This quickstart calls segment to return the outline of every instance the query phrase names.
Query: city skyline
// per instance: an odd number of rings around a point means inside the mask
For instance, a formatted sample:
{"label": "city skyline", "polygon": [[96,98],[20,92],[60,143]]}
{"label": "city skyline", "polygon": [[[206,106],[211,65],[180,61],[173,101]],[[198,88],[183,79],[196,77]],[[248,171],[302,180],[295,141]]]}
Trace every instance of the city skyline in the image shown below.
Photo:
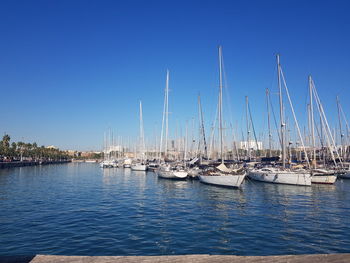
{"label": "city skyline", "polygon": [[197,97],[200,92],[207,134],[215,116],[218,88],[218,70],[217,47],[222,45],[227,84],[224,102],[226,121],[237,128],[237,137],[245,132],[245,96],[249,96],[253,120],[258,134],[266,132],[266,120],[265,89],[270,88],[273,100],[277,102],[277,91],[276,54],[281,54],[281,63],[295,108],[297,117],[303,127],[307,125],[308,75],[312,75],[332,127],[337,127],[337,111],[335,99],[339,95],[345,114],[350,114],[350,108],[345,101],[349,97],[350,39],[348,33],[350,28],[349,5],[346,1],[286,1],[282,3],[275,1],[262,2],[258,1],[166,1],[133,1],[125,3],[114,1],[30,1],[2,1],[0,5],[0,28],[4,39],[0,43],[0,89],[3,95],[0,110],[0,132],[10,134],[12,140],[19,141],[36,142],[40,145],[55,145],[61,149],[98,150],[102,149],[104,132],[110,128],[118,136],[135,140],[139,132],[138,102],[142,99],[146,141],[160,135],[162,117],[166,70],[170,69],[170,108],[169,127],[173,137],[177,126],[184,135],[185,124],[197,119]]}

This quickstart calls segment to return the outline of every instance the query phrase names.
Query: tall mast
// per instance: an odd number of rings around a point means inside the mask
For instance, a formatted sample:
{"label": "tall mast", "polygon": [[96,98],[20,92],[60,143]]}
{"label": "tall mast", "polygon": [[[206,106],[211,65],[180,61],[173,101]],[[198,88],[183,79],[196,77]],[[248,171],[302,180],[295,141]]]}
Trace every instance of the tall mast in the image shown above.
{"label": "tall mast", "polygon": [[140,100],[140,147],[141,155],[141,159],[143,162],[145,155],[145,144],[144,137],[143,120],[142,103]]}
{"label": "tall mast", "polygon": [[312,150],[313,156],[312,161],[312,165],[315,169],[316,167],[316,162],[317,164],[316,155],[316,147],[315,142],[314,125],[314,121],[313,104],[313,100],[312,83],[312,79],[310,75],[308,79],[309,81],[309,87],[310,105],[310,126],[311,132]]}
{"label": "tall mast", "polygon": [[220,153],[221,163],[224,163],[223,152],[223,136],[222,117],[222,48],[223,47],[219,46],[219,123],[220,141]]}
{"label": "tall mast", "polygon": [[169,84],[169,70],[167,70],[166,83],[166,103],[165,120],[165,157],[167,156],[168,144],[168,112],[169,114],[168,107],[168,102]]}
{"label": "tall mast", "polygon": [[285,140],[285,126],[284,122],[283,105],[282,91],[280,75],[281,75],[281,71],[279,54],[277,54],[277,60],[278,78],[278,83],[279,95],[280,113],[280,124],[281,132],[280,130],[281,136],[282,154],[283,169],[286,165],[285,161],[286,157]]}
{"label": "tall mast", "polygon": [[248,113],[248,96],[245,96],[246,108],[246,118],[247,134],[247,145],[246,143],[247,149],[248,160],[251,160],[250,142],[250,129]]}
{"label": "tall mast", "polygon": [[200,95],[199,93],[198,98],[198,109],[199,113],[200,127],[200,136],[203,137],[199,139],[199,145],[200,147],[200,143],[201,139],[203,139],[204,153],[205,157],[208,157],[207,151],[207,147],[205,135],[204,122],[203,111],[202,111]]}
{"label": "tall mast", "polygon": [[187,152],[188,136],[188,124],[186,120],[185,133],[184,148],[184,165],[186,168]]}
{"label": "tall mast", "polygon": [[340,110],[339,98],[340,97],[336,96],[337,106],[338,111],[339,127],[340,131],[341,147],[341,154],[340,154],[343,159],[344,157],[343,151],[344,143],[344,135],[342,131],[342,123],[341,119]]}
{"label": "tall mast", "polygon": [[269,98],[269,90],[267,87],[266,92],[266,101],[267,105],[268,119],[268,135],[269,139],[268,137],[269,143],[269,157],[271,157],[272,139],[271,129],[270,122],[270,107],[269,103],[270,105]]}

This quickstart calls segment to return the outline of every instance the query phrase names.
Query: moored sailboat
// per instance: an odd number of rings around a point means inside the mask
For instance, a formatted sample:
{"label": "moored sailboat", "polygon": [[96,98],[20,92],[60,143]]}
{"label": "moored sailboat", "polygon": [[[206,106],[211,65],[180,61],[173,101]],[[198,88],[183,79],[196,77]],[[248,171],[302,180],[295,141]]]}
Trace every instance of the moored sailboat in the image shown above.
{"label": "moored sailboat", "polygon": [[[314,128],[315,124],[314,121],[313,100],[313,96],[314,94],[316,98],[316,102],[320,109],[321,105],[319,103],[315,87],[312,79],[310,75],[309,77],[309,81],[310,112],[310,116],[309,114],[310,119],[312,148],[312,166],[311,173],[312,177],[311,178],[311,182],[315,184],[334,184],[337,178],[337,173],[333,170],[327,169],[325,168],[321,169],[317,169],[317,158],[315,138],[314,132]],[[321,122],[321,129],[323,129],[322,124]],[[334,158],[333,159],[335,162]]]}
{"label": "moored sailboat", "polygon": [[220,45],[219,47],[219,93],[218,110],[219,124],[220,144],[220,148],[221,164],[214,169],[208,170],[208,169],[203,171],[199,174],[199,178],[200,182],[208,184],[220,186],[233,187],[237,188],[241,186],[246,175],[246,171],[242,168],[236,170],[228,169],[224,163],[223,146],[223,126],[222,128],[223,123],[222,116],[223,116],[222,111],[222,50]]}
{"label": "moored sailboat", "polygon": [[146,163],[145,162],[145,144],[144,139],[143,122],[142,107],[142,103],[140,100],[140,150],[140,156],[141,156],[140,160],[135,163],[131,164],[131,169],[135,171],[146,171],[147,169],[148,168]]}
{"label": "moored sailboat", "polygon": [[[285,127],[283,107],[282,91],[281,82],[281,68],[280,64],[279,55],[277,55],[277,69],[278,73],[277,76],[279,93],[280,115],[280,138],[282,150],[282,167],[277,168],[273,168],[267,167],[259,169],[253,169],[249,171],[248,176],[250,179],[263,182],[281,184],[288,184],[304,186],[311,186],[311,175],[309,171],[305,170],[292,170],[286,168],[286,164]],[[302,143],[304,149],[305,149],[303,141],[301,137],[300,132],[299,126],[296,120],[293,107],[291,106],[295,123],[298,130],[299,136]],[[285,89],[286,88],[287,93],[290,104],[291,102],[288,91],[285,81],[284,76],[282,75]],[[306,160],[309,165],[308,157],[305,151]]]}
{"label": "moored sailboat", "polygon": [[[164,163],[159,165],[159,168],[155,170],[156,174],[161,178],[170,179],[184,179],[187,177],[188,173],[180,166],[175,165],[177,164],[168,164]],[[169,71],[167,71],[166,80],[166,84],[164,102],[163,116],[162,125],[161,138],[159,154],[159,161],[161,160],[162,146],[163,131],[164,125],[164,121],[165,123],[165,142],[164,159],[168,158],[167,157],[168,139],[168,105],[169,83]]]}

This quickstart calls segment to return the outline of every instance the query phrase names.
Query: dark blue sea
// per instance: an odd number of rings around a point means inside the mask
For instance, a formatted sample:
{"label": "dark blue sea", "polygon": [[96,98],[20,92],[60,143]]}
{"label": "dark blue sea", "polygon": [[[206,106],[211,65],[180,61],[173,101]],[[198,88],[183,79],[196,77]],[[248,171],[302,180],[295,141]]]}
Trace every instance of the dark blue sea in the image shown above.
{"label": "dark blue sea", "polygon": [[158,178],[153,172],[134,172],[123,168],[100,169],[98,164],[80,163],[16,168],[0,170],[0,256],[45,254],[66,255],[149,255],[204,254],[267,255],[321,253],[350,253],[350,181],[338,180],[335,185],[329,185],[306,187],[269,184],[249,181],[245,181],[241,190],[224,188],[201,184],[198,180],[175,181]]}

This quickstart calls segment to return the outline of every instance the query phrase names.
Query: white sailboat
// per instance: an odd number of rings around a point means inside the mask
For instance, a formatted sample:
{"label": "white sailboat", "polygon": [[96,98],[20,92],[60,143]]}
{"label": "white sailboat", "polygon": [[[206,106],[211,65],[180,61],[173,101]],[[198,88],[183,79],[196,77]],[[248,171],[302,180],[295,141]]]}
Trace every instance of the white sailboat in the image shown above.
{"label": "white sailboat", "polygon": [[246,176],[246,172],[243,168],[235,170],[231,169],[228,169],[224,163],[223,146],[223,130],[222,123],[223,125],[222,115],[223,117],[222,110],[222,50],[220,45],[219,48],[219,97],[218,108],[219,126],[220,140],[220,144],[221,164],[213,170],[208,170],[201,172],[199,176],[199,180],[203,183],[214,185],[232,187],[239,188]]}
{"label": "white sailboat", "polygon": [[132,159],[128,158],[126,158],[123,162],[123,167],[126,168],[131,168],[132,163]]}
{"label": "white sailboat", "polygon": [[[349,124],[341,105],[338,97],[337,96],[337,101],[338,115],[339,121],[340,131],[342,142],[342,149],[344,144],[343,154],[342,156],[344,160],[348,160],[349,158],[349,147],[350,131]],[[344,179],[350,179],[350,163],[348,162],[343,164],[343,166],[344,170],[342,170],[339,174],[338,172],[338,177]],[[341,116],[342,116],[345,123],[346,129],[346,135],[345,140],[346,138],[346,143],[344,143],[344,135],[342,131],[341,124]]]}
{"label": "white sailboat", "polygon": [[309,172],[305,170],[304,172],[300,171],[297,172],[289,170],[272,167],[267,167],[260,169],[253,169],[249,171],[248,176],[250,179],[258,181],[271,183],[282,184],[309,186],[311,185],[311,177]]}
{"label": "white sailboat", "polygon": [[[164,163],[160,165],[158,169],[156,170],[155,171],[160,178],[173,179],[184,179],[187,177],[188,173],[180,166],[173,165]],[[163,117],[162,124],[161,138],[160,147],[160,152],[159,150],[160,155],[159,160],[161,159],[163,135],[164,122],[165,120],[165,143],[164,158],[165,160],[167,156],[168,130],[168,104],[169,82],[169,72],[167,69],[166,81],[166,85],[164,101]]]}
{"label": "white sailboat", "polygon": [[[315,86],[313,85],[313,81],[310,75],[309,78],[309,85],[310,107],[310,118],[312,149],[312,159],[311,182],[315,184],[334,184],[337,178],[337,175],[334,170],[324,169],[317,169],[317,160],[316,147],[314,131],[314,119],[313,102],[313,98]],[[318,102],[317,99],[316,102]],[[323,129],[323,127],[320,128]]]}
{"label": "white sailboat", "polygon": [[[249,171],[248,176],[250,179],[258,181],[271,183],[282,184],[287,184],[305,186],[311,186],[311,175],[309,171],[303,170],[296,171],[290,169],[286,169],[286,158],[285,135],[285,128],[283,108],[282,90],[281,83],[281,68],[279,59],[279,55],[277,55],[278,81],[279,94],[280,114],[280,125],[281,129],[280,132],[281,136],[282,156],[282,168],[271,168],[267,167],[260,169],[253,169]],[[293,106],[292,109],[294,120],[296,124],[298,131],[300,139],[304,148],[304,144],[300,134],[300,129],[295,116]],[[285,88],[286,88],[287,93],[290,104],[291,102],[285,81],[284,76],[282,75]],[[305,154],[308,163],[308,159],[307,154]]]}
{"label": "white sailboat", "polygon": [[111,149],[110,151],[111,145],[111,133],[110,129],[107,135],[105,132],[104,137],[104,144],[103,157],[104,157],[103,161],[99,164],[101,168],[113,168],[115,163],[113,159],[111,157]]}
{"label": "white sailboat", "polygon": [[132,170],[137,171],[146,171],[147,169],[147,165],[145,162],[145,146],[144,139],[143,120],[142,108],[142,104],[141,100],[139,105],[140,115],[140,155],[140,161],[136,161],[138,162],[132,164],[131,167]]}

